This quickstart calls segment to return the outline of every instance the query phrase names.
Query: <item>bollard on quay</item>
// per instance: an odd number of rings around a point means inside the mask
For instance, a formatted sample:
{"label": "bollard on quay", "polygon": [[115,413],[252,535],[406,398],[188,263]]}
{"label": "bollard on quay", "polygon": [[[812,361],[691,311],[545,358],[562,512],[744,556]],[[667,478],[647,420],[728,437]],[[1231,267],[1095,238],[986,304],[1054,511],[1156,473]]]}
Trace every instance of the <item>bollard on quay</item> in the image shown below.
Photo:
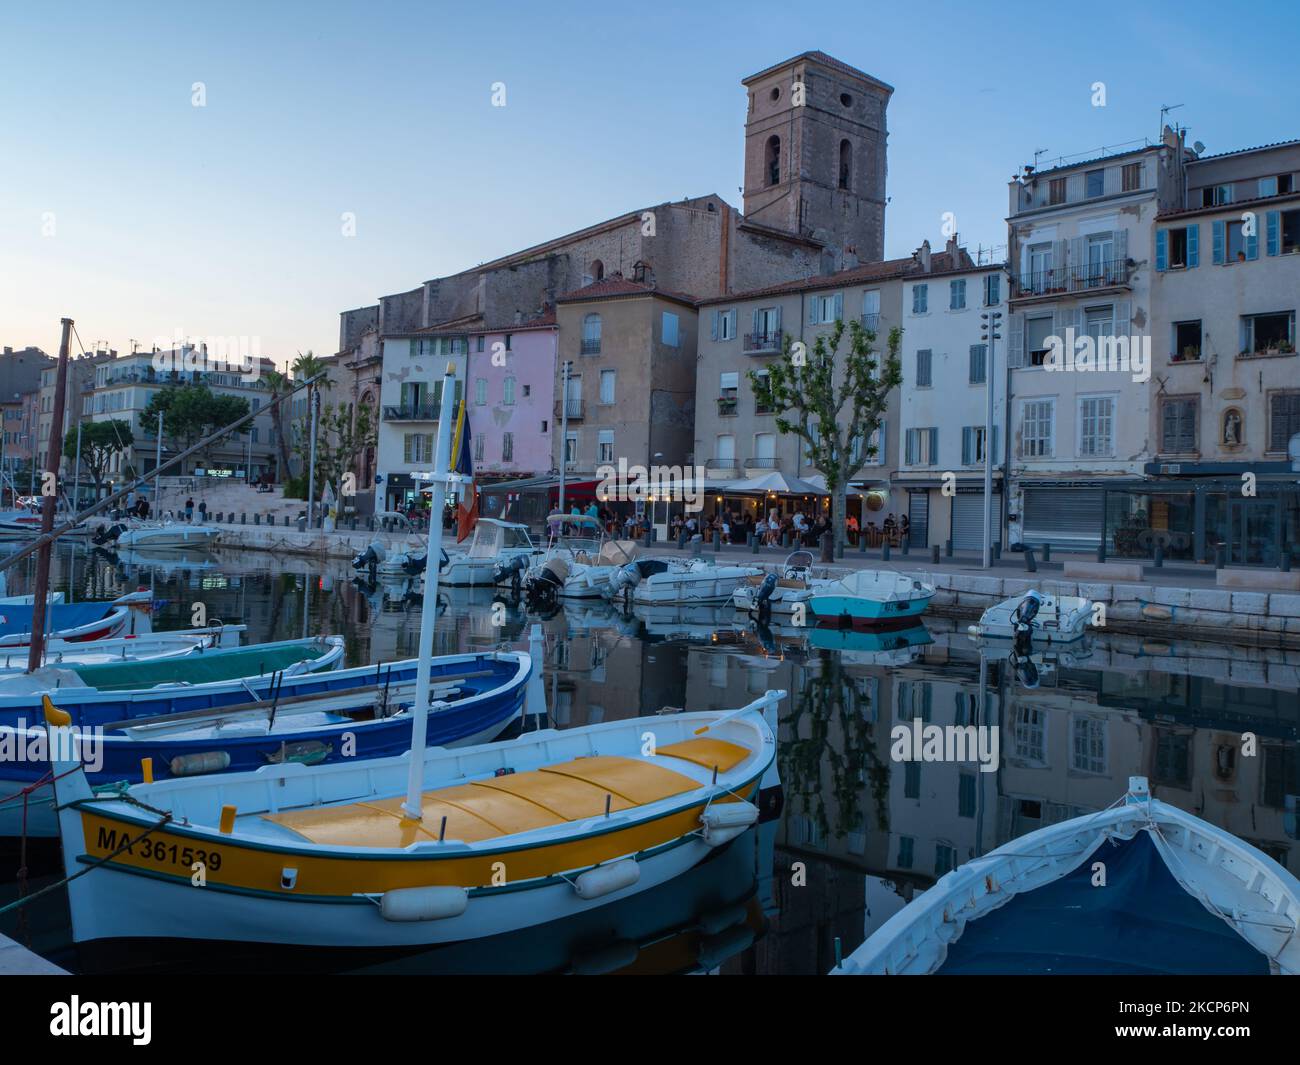
{"label": "bollard on quay", "polygon": [[932,564],[938,565],[940,561],[940,545],[934,544],[931,548],[931,556]]}
{"label": "bollard on quay", "polygon": [[1284,547],[1279,556],[1279,569],[1283,572],[1290,572],[1292,567],[1292,561],[1290,552]]}
{"label": "bollard on quay", "polygon": [[1215,549],[1215,566],[1216,570],[1224,569],[1226,563],[1226,552],[1223,545],[1217,545]]}
{"label": "bollard on quay", "polygon": [[1000,560],[1002,551],[1002,544],[1000,540],[992,542],[992,557],[994,561]]}
{"label": "bollard on quay", "polygon": [[953,556],[953,540],[950,538],[945,541],[945,557],[952,558]]}
{"label": "bollard on quay", "polygon": [[1153,567],[1162,569],[1164,560],[1164,552],[1162,544],[1157,543],[1154,547],[1153,558]]}
{"label": "bollard on quay", "polygon": [[1097,548],[1096,559],[1098,563],[1106,563],[1106,546],[1104,534]]}
{"label": "bollard on quay", "polygon": [[1024,550],[1024,557],[1027,572],[1033,573],[1037,572],[1037,567],[1034,555],[1034,549],[1030,546],[1026,546]]}
{"label": "bollard on quay", "polygon": [[1051,543],[1044,543],[1042,546],[1042,550],[1043,562],[1047,563],[1051,561]]}

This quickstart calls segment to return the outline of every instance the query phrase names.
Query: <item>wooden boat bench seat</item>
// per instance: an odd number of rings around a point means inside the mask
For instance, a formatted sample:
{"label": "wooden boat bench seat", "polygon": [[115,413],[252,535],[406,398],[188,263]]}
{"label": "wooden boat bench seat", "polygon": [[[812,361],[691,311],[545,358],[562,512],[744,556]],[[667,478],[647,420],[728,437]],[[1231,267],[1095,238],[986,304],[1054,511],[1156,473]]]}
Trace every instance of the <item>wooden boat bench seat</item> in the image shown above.
{"label": "wooden boat bench seat", "polygon": [[[418,823],[404,817],[398,797],[263,814],[262,818],[306,840],[319,845],[358,847],[404,847],[416,842],[439,840],[446,817],[445,839],[473,843],[603,815],[608,801],[611,814],[658,801],[699,788],[702,781],[651,761],[625,757],[600,755],[579,758],[543,768],[434,789],[423,794],[423,819]],[[656,755],[726,772],[751,753],[746,747],[710,738],[699,738],[659,747]]]}

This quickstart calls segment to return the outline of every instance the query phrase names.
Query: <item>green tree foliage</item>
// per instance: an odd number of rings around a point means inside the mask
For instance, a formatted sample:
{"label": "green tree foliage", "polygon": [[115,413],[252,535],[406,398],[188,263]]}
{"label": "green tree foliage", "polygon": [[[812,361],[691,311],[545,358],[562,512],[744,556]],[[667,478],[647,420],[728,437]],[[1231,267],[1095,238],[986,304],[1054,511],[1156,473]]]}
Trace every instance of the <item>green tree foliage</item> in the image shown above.
{"label": "green tree foliage", "polygon": [[250,409],[248,400],[242,397],[214,393],[203,382],[162,389],[155,393],[140,417],[141,428],[148,434],[157,434],[159,415],[162,414],[164,439],[176,450],[186,450],[207,435],[247,414]]}
{"label": "green tree foliage", "polygon": [[[324,404],[318,420],[315,496],[318,500],[326,482],[332,485],[336,494],[340,494],[343,478],[349,471],[354,472],[357,458],[368,448],[376,445],[377,429],[372,408],[364,404],[357,407],[350,403]],[[306,472],[310,446],[310,439],[304,434],[294,446],[305,471],[300,478],[305,492]]]}
{"label": "green tree foliage", "polygon": [[[100,422],[85,421],[80,424],[80,459],[82,467],[88,472],[95,487],[95,499],[100,498],[101,490],[114,456],[128,452],[135,439],[130,424],[122,420],[114,419]],[[63,455],[71,462],[75,462],[78,445],[78,427],[74,426],[68,431],[63,444]]]}

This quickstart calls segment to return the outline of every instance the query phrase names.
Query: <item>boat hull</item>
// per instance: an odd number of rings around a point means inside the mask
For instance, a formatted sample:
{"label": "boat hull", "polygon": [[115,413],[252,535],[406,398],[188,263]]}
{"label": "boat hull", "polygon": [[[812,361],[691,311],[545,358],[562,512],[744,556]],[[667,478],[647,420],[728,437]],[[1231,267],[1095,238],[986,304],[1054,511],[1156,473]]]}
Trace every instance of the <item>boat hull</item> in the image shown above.
{"label": "boat hull", "polygon": [[663,571],[646,578],[632,588],[632,601],[639,605],[654,605],[724,603],[732,599],[740,585],[758,571],[748,568],[703,566],[686,572]]}
{"label": "boat hull", "polygon": [[809,604],[818,618],[828,620],[847,619],[857,624],[883,624],[898,620],[918,617],[925,612],[932,596],[926,595],[904,600],[877,601],[857,596],[829,595],[815,595],[810,597]]}

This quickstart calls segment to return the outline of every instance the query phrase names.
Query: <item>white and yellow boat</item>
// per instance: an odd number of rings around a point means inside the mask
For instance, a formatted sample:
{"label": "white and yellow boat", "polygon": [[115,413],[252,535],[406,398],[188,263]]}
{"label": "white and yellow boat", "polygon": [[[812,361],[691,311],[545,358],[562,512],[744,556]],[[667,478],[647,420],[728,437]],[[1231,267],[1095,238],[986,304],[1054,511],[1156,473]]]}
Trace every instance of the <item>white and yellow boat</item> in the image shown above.
{"label": "white and yellow boat", "polygon": [[[407,946],[463,941],[551,921],[652,888],[688,870],[759,820],[760,792],[778,788],[773,723],[782,692],[772,691],[744,708],[723,712],[687,712],[527,734],[508,743],[425,751],[417,818],[409,815],[408,755],[359,763],[269,765],[254,772],[162,781],[95,795],[75,759],[56,763],[55,776],[67,875],[88,871],[68,884],[74,939],[79,942],[122,937],[210,939],[315,946]],[[52,732],[59,732],[60,711],[46,706]]]}

